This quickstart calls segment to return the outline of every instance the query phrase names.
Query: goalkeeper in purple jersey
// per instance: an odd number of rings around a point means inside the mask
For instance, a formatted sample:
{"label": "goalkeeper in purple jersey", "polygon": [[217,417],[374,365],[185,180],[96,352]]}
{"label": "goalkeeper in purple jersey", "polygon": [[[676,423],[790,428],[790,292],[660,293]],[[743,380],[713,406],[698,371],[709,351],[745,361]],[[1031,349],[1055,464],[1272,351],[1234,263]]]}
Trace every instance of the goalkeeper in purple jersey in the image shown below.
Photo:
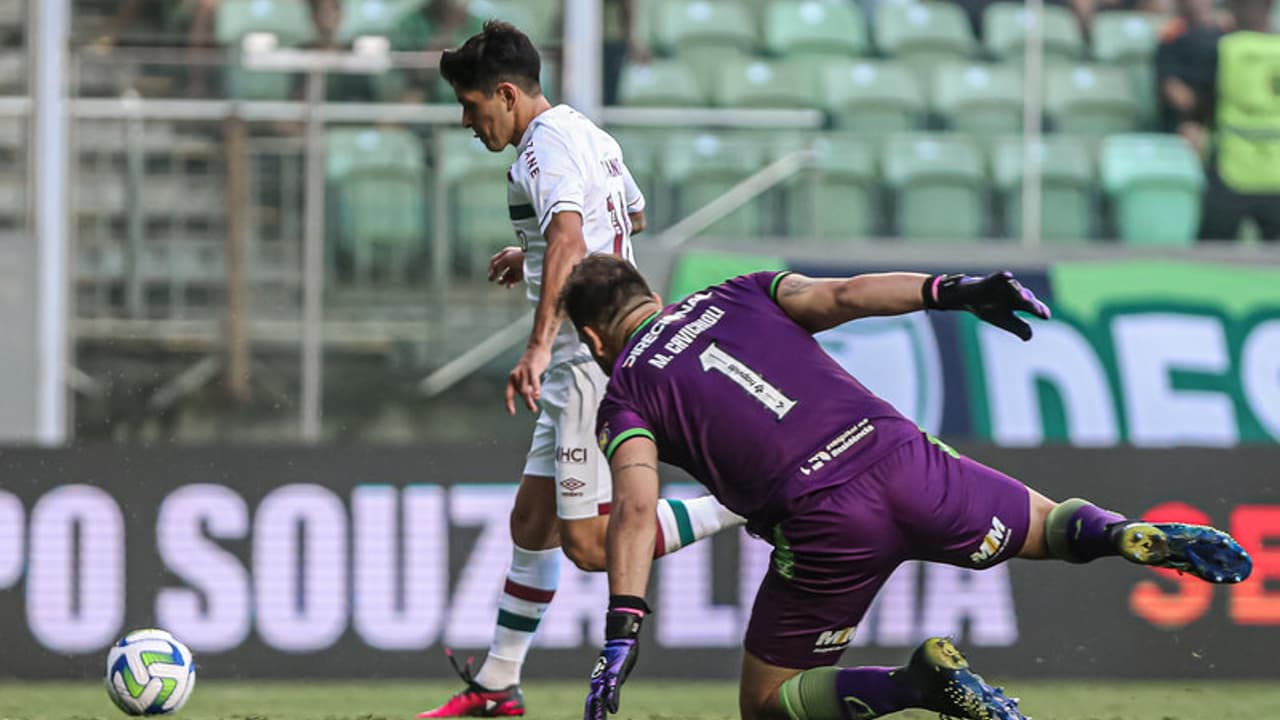
{"label": "goalkeeper in purple jersey", "polygon": [[985,683],[948,639],[929,638],[902,667],[833,667],[879,588],[902,561],[919,559],[983,570],[1013,557],[1050,558],[1081,563],[1107,556],[1188,572],[1212,583],[1239,583],[1251,573],[1251,559],[1231,537],[1211,527],[1135,521],[1077,498],[1057,503],[1008,476],[964,457],[922,431],[853,378],[821,349],[812,334],[858,318],[923,310],[965,310],[1028,341],[1032,330],[1015,312],[1049,318],[1049,309],[1006,272],[981,277],[892,273],[818,280],[788,272],[762,272],[735,278],[664,308],[630,262],[598,254],[586,259],[570,274],[560,303],[611,380],[597,415],[599,442],[611,465],[614,493],[606,543],[610,593],[605,646],[593,670],[585,712],[587,720],[601,720],[619,708],[619,690],[638,657],[638,632],[649,610],[643,598],[651,568],[660,459],[686,469],[731,510],[747,518],[749,530],[774,544],[770,567],[758,592],[747,631],[740,687],[740,712],[745,719],[863,720],[914,707],[979,720],[1023,720],[1017,701]]}

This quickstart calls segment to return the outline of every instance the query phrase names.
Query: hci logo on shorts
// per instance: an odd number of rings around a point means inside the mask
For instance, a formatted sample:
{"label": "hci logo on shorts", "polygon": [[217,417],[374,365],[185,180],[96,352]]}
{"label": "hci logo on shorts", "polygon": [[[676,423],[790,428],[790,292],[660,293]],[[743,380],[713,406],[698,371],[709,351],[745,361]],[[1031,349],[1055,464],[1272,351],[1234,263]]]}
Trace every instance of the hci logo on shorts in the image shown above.
{"label": "hci logo on shorts", "polygon": [[991,528],[986,534],[979,549],[970,555],[970,559],[976,565],[981,565],[993,559],[1002,551],[1009,540],[1010,534],[1008,529],[998,517],[993,516]]}
{"label": "hci logo on shorts", "polygon": [[826,653],[844,650],[851,641],[857,626],[850,626],[845,628],[825,631],[819,635],[814,647],[813,653]]}
{"label": "hci logo on shorts", "polygon": [[587,449],[584,447],[568,447],[556,446],[556,462],[564,464],[585,464],[587,461]]}

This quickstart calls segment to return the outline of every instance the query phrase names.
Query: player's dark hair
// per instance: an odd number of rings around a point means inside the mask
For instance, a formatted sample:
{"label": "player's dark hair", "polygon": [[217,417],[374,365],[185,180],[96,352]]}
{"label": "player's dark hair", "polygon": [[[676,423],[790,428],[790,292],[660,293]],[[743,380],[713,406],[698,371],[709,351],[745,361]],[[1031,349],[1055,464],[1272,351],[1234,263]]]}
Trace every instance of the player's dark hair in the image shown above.
{"label": "player's dark hair", "polygon": [[652,296],[652,292],[644,278],[631,263],[617,256],[606,254],[593,254],[581,261],[569,275],[559,299],[560,307],[579,330],[586,326],[601,329],[621,319],[624,314]]}
{"label": "player's dark hair", "polygon": [[491,19],[486,21],[481,32],[469,38],[457,50],[444,50],[440,63],[440,74],[458,91],[479,90],[490,96],[500,82],[511,82],[529,95],[541,94],[539,79],[541,68],[540,56],[529,37],[509,23]]}

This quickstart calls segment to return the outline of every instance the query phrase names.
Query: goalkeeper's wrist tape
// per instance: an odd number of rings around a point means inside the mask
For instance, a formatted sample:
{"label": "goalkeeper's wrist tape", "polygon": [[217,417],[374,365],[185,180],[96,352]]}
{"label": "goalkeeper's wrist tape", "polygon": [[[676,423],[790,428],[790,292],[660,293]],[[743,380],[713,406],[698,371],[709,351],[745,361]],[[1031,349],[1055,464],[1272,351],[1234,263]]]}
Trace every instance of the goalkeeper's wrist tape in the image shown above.
{"label": "goalkeeper's wrist tape", "polygon": [[618,639],[632,639],[637,637],[646,615],[652,612],[642,597],[624,595],[611,595],[606,620],[605,637],[606,641]]}
{"label": "goalkeeper's wrist tape", "polygon": [[963,304],[956,301],[955,293],[968,277],[963,274],[940,274],[927,277],[922,286],[922,296],[924,307],[928,309],[940,309],[944,310],[957,309]]}

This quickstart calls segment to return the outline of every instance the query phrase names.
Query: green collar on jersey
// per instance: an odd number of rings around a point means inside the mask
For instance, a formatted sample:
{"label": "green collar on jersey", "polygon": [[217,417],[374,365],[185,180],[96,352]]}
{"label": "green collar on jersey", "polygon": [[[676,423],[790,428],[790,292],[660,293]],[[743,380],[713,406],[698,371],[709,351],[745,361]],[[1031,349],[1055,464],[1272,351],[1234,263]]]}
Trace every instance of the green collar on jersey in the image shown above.
{"label": "green collar on jersey", "polygon": [[640,323],[629,335],[626,341],[629,343],[659,316],[660,312],[655,311]]}

